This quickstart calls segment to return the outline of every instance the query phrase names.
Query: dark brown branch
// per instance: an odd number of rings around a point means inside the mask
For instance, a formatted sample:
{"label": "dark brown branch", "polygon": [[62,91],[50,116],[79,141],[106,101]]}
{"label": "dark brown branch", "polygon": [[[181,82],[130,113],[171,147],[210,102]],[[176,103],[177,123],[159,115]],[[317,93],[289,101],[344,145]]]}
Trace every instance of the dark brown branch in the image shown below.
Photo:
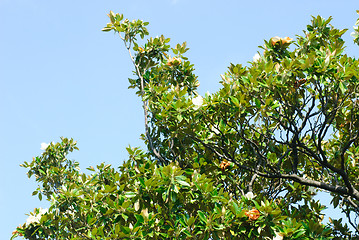
{"label": "dark brown branch", "polygon": [[247,166],[240,164],[236,159],[229,157],[225,154],[222,154],[219,152],[212,146],[203,142],[203,141],[195,137],[189,136],[193,139],[200,142],[202,145],[210,150],[220,158],[233,162],[237,166],[241,169],[249,171],[259,176],[271,179],[288,179],[301,184],[308,186],[316,187],[327,191],[344,195],[353,196],[357,200],[359,200],[359,192],[355,189],[349,189],[345,187],[337,185],[332,185],[322,182],[301,177],[296,174],[269,173],[265,173]]}

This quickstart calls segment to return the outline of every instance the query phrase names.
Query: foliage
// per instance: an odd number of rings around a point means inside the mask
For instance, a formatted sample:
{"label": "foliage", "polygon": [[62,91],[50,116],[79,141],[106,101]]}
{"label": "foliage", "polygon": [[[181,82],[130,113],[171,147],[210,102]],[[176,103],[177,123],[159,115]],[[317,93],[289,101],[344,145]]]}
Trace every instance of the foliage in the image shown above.
{"label": "foliage", "polygon": [[[354,32],[351,33],[351,35],[354,39],[354,44],[355,42],[358,46],[359,44],[359,17],[354,27]],[[357,10],[358,15],[359,14],[359,10]]]}
{"label": "foliage", "polygon": [[[352,239],[358,236],[359,231],[355,220],[359,213],[358,171],[359,143],[359,104],[358,93],[359,61],[344,54],[344,42],[342,36],[347,30],[339,30],[330,25],[331,18],[326,20],[319,16],[313,19],[302,37],[297,35],[296,39],[275,37],[265,42],[262,54],[247,66],[231,64],[221,80],[222,87],[217,93],[200,96],[197,92],[198,83],[193,66],[185,55],[188,49],[185,43],[170,47],[170,39],[163,36],[148,39],[142,46],[138,36],[142,39],[148,35],[147,22],[123,20],[123,15],[110,12],[110,22],[102,31],[115,31],[124,42],[135,68],[135,79],[129,79],[130,87],[135,89],[143,102],[145,122],[145,133],[143,137],[148,147],[147,152],[134,148],[128,148],[129,160],[117,169],[101,163],[96,169],[88,168],[93,174],[80,173],[78,163],[67,159],[67,154],[77,148],[74,140],[63,138],[60,143],[51,144],[41,156],[23,164],[41,185],[33,194],[51,201],[51,207],[45,212],[38,209],[34,211],[32,220],[17,228],[13,237],[21,235],[28,239],[270,239]],[[333,207],[340,207],[347,217],[352,230],[339,219],[333,219],[327,226],[322,223],[323,216],[321,211],[326,208],[313,198],[317,191],[331,192]]]}
{"label": "foliage", "polygon": [[[51,178],[63,174],[67,176],[61,187],[53,191],[42,188],[37,194],[44,193],[51,205],[47,212],[42,214],[39,221],[19,227],[17,231],[28,239],[169,239],[235,239],[272,238],[277,232],[295,239],[305,239],[302,235],[312,235],[314,240],[329,234],[332,230],[312,220],[320,215],[321,205],[311,200],[311,195],[302,196],[312,203],[301,210],[294,208],[285,212],[281,210],[288,200],[274,201],[250,199],[243,196],[234,196],[226,190],[223,172],[220,168],[212,168],[211,177],[200,167],[184,170],[174,162],[164,166],[159,166],[154,162],[150,160],[148,154],[136,148],[127,148],[130,158],[117,171],[109,165],[101,164],[96,169],[88,168],[94,174],[87,175],[76,170],[64,168],[61,174],[55,171],[38,172],[37,180],[45,186],[52,184]],[[23,167],[28,167],[31,174],[38,167],[48,162],[47,156],[52,154],[54,150],[71,149],[76,147],[74,141],[64,138],[61,143],[49,146],[35,164],[31,165],[25,163]],[[258,214],[253,218],[251,208],[255,208]],[[78,165],[75,161],[71,165]],[[46,192],[53,192],[49,196]]]}

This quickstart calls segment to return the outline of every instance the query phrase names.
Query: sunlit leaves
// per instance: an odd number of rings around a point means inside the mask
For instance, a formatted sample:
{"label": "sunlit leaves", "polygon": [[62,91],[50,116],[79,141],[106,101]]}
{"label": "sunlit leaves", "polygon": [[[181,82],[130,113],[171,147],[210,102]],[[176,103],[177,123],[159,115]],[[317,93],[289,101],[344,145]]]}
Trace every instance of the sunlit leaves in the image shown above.
{"label": "sunlit leaves", "polygon": [[[333,236],[352,236],[350,229],[339,220],[331,220],[330,228],[321,223],[325,207],[313,199],[314,187],[323,188],[332,186],[346,193],[341,195],[334,190],[332,203],[334,207],[340,206],[348,216],[357,210],[354,206],[359,203],[356,194],[358,188],[359,126],[359,67],[358,60],[343,54],[344,44],[342,37],[346,30],[339,30],[330,25],[331,18],[314,17],[303,35],[295,39],[274,37],[264,42],[263,53],[247,66],[231,63],[226,73],[221,76],[222,88],[217,92],[202,97],[197,91],[198,82],[194,67],[185,55],[188,50],[186,42],[171,47],[169,39],[163,36],[137,41],[148,35],[147,22],[140,20],[131,21],[111,11],[108,15],[111,20],[102,31],[113,31],[119,34],[129,52],[135,68],[135,79],[129,79],[130,88],[135,88],[144,103],[148,132],[142,136],[148,147],[148,151],[128,147],[129,159],[117,169],[103,163],[87,169],[88,173],[79,172],[78,163],[67,158],[68,153],[78,149],[74,140],[64,138],[58,143],[51,143],[41,155],[21,165],[29,169],[28,176],[33,176],[40,185],[33,193],[41,200],[44,195],[51,204],[49,210],[38,223],[20,226],[14,236],[22,234],[27,238],[78,239],[174,239],[216,239],[329,239]],[[156,161],[159,155],[167,161],[160,163]]]}

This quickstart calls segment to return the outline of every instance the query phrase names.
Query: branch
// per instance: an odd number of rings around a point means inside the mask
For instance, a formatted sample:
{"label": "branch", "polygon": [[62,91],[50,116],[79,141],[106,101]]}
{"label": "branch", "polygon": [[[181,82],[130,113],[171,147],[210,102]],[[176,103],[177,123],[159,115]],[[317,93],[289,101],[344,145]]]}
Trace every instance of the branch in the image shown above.
{"label": "branch", "polygon": [[140,79],[140,84],[141,82],[140,88],[143,105],[144,112],[145,128],[145,134],[149,144],[150,148],[155,156],[162,165],[166,165],[168,161],[162,157],[160,153],[154,148],[152,139],[149,132],[148,121],[148,100],[143,100],[144,94],[144,79],[140,70],[138,64],[136,64],[131,52],[130,47],[131,46],[127,46],[126,42],[122,37],[120,34],[121,39],[123,40],[128,51],[132,62],[135,67],[136,71],[137,74]]}
{"label": "branch", "polygon": [[219,152],[212,146],[203,142],[203,141],[193,136],[189,135],[192,139],[201,143],[202,145],[210,150],[220,158],[233,162],[238,168],[249,171],[258,175],[259,176],[271,179],[288,179],[303,185],[315,187],[331,192],[340,194],[344,195],[353,196],[357,200],[359,200],[359,192],[355,189],[352,190],[342,186],[336,185],[332,185],[322,182],[301,177],[296,174],[287,174],[275,173],[277,174],[269,173],[265,173],[258,170],[260,169],[254,169],[250,167],[241,164],[234,158],[229,157],[228,155],[222,154]]}

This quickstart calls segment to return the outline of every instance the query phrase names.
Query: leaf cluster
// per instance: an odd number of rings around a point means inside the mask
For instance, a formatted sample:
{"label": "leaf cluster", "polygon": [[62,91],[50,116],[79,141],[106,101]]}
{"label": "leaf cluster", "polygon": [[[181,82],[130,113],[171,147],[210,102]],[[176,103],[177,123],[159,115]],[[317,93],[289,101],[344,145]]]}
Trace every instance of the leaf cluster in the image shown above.
{"label": "leaf cluster", "polygon": [[[216,93],[200,96],[197,91],[198,83],[193,66],[185,55],[188,50],[187,43],[177,44],[171,49],[170,40],[162,36],[148,39],[144,46],[139,43],[138,36],[142,39],[149,34],[146,27],[148,23],[141,20],[130,21],[121,14],[109,13],[110,22],[103,30],[118,33],[129,53],[134,66],[134,79],[129,79],[130,85],[142,100],[145,120],[145,134],[141,135],[148,148],[145,152],[136,148],[128,148],[129,159],[117,169],[104,164],[88,168],[91,174],[80,173],[78,163],[67,159],[67,154],[77,148],[74,140],[63,138],[57,144],[52,143],[42,155],[23,165],[29,169],[28,176],[34,176],[41,185],[33,194],[51,201],[51,207],[43,215],[36,209],[32,215],[39,220],[20,226],[14,236],[22,235],[28,239],[272,239],[353,239],[358,236],[359,192],[358,172],[359,142],[359,61],[344,54],[344,41],[342,37],[346,30],[338,30],[330,24],[331,18],[314,17],[302,36],[297,35],[296,39],[275,37],[265,41],[260,57],[246,66],[231,63],[226,73],[220,76],[222,87]],[[351,228],[340,219],[332,219],[327,226],[322,223],[324,206],[312,198],[319,191],[329,191],[332,196],[332,205],[340,208],[347,217]]]}

